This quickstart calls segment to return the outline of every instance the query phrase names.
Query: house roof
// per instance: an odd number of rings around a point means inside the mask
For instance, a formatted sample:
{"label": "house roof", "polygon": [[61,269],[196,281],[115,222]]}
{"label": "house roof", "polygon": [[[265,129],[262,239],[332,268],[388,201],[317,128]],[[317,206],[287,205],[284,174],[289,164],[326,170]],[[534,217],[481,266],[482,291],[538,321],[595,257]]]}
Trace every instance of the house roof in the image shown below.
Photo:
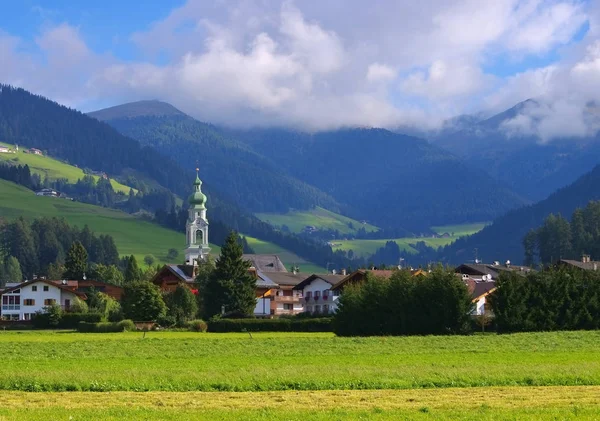
{"label": "house roof", "polygon": [[600,269],[600,261],[591,261],[583,262],[579,260],[572,260],[562,259],[558,262],[560,263],[576,267],[582,269],[587,270],[591,270],[595,271]]}
{"label": "house roof", "polygon": [[312,274],[294,287],[293,289],[297,290],[301,290],[310,284],[313,280],[317,279],[321,279],[333,286],[340,282],[340,281],[346,277],[346,275],[328,274]]}
{"label": "house roof", "polygon": [[342,279],[331,288],[337,290],[343,288],[345,284],[346,284],[356,278],[364,278],[369,272],[375,276],[379,277],[388,278],[392,276],[392,274],[396,272],[396,270],[376,270],[378,269],[370,270],[360,269],[354,272],[353,272]]}
{"label": "house roof", "polygon": [[497,279],[502,272],[509,272],[525,274],[532,271],[532,269],[526,266],[514,265],[498,265],[494,264],[472,263],[466,263],[459,266],[455,269],[455,273],[458,273],[472,275],[491,275],[492,279]]}
{"label": "house roof", "polygon": [[472,278],[467,278],[465,281],[469,292],[473,301],[477,300],[481,297],[486,295],[492,292],[496,288],[495,281],[479,281]]}
{"label": "house roof", "polygon": [[1,295],[5,294],[24,287],[30,285],[37,283],[43,283],[60,289],[78,296],[83,299],[87,299],[86,294],[74,290],[65,285],[58,284],[54,281],[38,279],[36,280],[26,281],[16,286],[3,290],[0,294]]}
{"label": "house roof", "polygon": [[270,281],[279,286],[295,286],[301,282],[306,278],[306,274],[293,273],[289,272],[265,272],[259,271],[262,277],[268,278]]}
{"label": "house roof", "polygon": [[287,272],[286,267],[280,259],[278,255],[274,254],[243,254],[242,258],[247,261],[250,261],[253,267],[262,272]]}
{"label": "house roof", "polygon": [[279,284],[275,282],[272,278],[272,275],[279,274],[278,272],[265,273],[261,271],[257,271],[256,287],[265,288],[278,288]]}

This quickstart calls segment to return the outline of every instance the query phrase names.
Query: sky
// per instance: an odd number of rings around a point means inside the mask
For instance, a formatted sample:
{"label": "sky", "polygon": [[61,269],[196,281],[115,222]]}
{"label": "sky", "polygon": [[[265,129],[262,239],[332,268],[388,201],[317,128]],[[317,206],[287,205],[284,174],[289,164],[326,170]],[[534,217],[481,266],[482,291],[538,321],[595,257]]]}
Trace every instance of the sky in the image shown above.
{"label": "sky", "polygon": [[590,104],[600,103],[600,0],[352,0],[194,0],[104,1],[24,0],[4,3],[0,17],[0,82],[19,86],[85,112],[142,99],[162,99],[200,120],[235,126],[286,126],[309,130],[324,130],[347,126],[436,129],[448,118],[468,113],[494,114],[529,98],[539,99],[503,127],[509,135],[534,134],[544,141],[559,136],[588,136],[597,133],[600,126],[595,118],[590,118]]}

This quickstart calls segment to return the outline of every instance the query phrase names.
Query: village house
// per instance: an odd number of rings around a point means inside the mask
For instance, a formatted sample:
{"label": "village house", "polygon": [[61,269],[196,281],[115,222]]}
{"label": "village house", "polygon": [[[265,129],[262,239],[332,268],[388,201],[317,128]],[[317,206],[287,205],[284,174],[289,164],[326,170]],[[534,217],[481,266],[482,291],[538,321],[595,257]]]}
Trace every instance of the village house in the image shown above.
{"label": "village house", "polygon": [[8,147],[2,146],[1,146],[0,144],[0,153],[14,153],[16,152]]}
{"label": "village house", "polygon": [[81,292],[75,291],[67,286],[49,281],[45,280],[34,280],[32,281],[27,281],[5,289],[0,293],[2,304],[0,312],[0,317],[4,320],[31,320],[32,316],[37,312],[43,312],[47,306],[56,304],[61,306],[62,310],[68,310],[76,298],[86,300],[86,295]]}
{"label": "village house", "polygon": [[29,153],[37,155],[43,155],[43,152],[41,150],[34,148],[30,148],[29,151]]}
{"label": "village house", "polygon": [[345,273],[340,275],[335,274],[313,274],[292,288],[293,290],[299,292],[302,297],[302,303],[304,307],[304,311],[315,314],[331,314],[337,312],[337,301],[340,295],[340,290],[332,290],[332,288],[346,277]]}

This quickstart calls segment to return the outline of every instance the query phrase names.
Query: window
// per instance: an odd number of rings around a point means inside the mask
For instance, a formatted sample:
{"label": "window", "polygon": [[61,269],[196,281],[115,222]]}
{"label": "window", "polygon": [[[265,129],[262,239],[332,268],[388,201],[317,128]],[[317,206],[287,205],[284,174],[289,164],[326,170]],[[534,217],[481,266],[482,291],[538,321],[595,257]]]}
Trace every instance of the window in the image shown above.
{"label": "window", "polygon": [[48,292],[49,290],[49,286],[45,285],[44,287],[43,285],[43,290],[44,292]]}
{"label": "window", "polygon": [[37,292],[37,286],[32,286],[31,288],[32,292]]}
{"label": "window", "polygon": [[329,305],[324,305],[323,308],[323,312],[324,314],[328,314],[329,312]]}
{"label": "window", "polygon": [[313,308],[311,307],[313,306],[306,306],[306,312],[312,313]]}
{"label": "window", "polygon": [[3,296],[2,305],[2,310],[20,310],[20,296],[5,296],[7,295]]}
{"label": "window", "polygon": [[320,297],[321,291],[315,291],[314,293],[315,297]]}
{"label": "window", "polygon": [[320,305],[316,305],[315,308],[315,313],[317,314],[321,313],[321,307]]}
{"label": "window", "polygon": [[305,297],[307,300],[311,298],[312,294],[312,292],[308,291],[306,292],[305,293]]}
{"label": "window", "polygon": [[57,302],[56,301],[55,299],[45,299],[44,301],[44,305],[46,306],[53,305]]}
{"label": "window", "polygon": [[24,320],[31,320],[31,313],[25,313],[24,316]]}
{"label": "window", "polygon": [[35,305],[35,300],[33,299],[24,299],[24,306],[31,306]]}
{"label": "window", "polygon": [[69,309],[70,307],[70,303],[71,305],[70,301],[72,300],[68,299],[65,299],[64,304],[65,309]]}
{"label": "window", "polygon": [[283,309],[286,310],[293,310],[293,305],[290,303],[284,303],[283,305]]}
{"label": "window", "polygon": [[340,291],[338,290],[333,290],[333,296],[335,297],[340,295]]}

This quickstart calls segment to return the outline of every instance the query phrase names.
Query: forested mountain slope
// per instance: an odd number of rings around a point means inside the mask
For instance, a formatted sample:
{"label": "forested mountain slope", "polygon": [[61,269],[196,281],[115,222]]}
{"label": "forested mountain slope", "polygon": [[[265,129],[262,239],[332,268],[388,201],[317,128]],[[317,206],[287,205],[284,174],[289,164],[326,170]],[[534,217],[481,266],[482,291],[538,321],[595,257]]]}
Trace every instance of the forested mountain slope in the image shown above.
{"label": "forested mountain slope", "polygon": [[131,137],[173,159],[183,166],[191,168],[200,166],[203,177],[210,185],[242,207],[253,212],[286,212],[291,209],[309,209],[315,206],[322,206],[333,211],[339,211],[341,207],[333,198],[318,189],[287,174],[278,162],[272,162],[243,144],[216,130],[213,126],[198,121],[180,112],[168,104],[156,101],[143,101],[122,105],[90,113],[89,115],[105,121],[123,134]]}
{"label": "forested mountain slope", "polygon": [[[563,138],[551,139],[544,142],[536,136],[515,132],[511,125],[513,120],[522,114],[531,115],[539,107],[544,106],[535,100],[526,100],[503,112],[483,120],[462,118],[460,122],[450,122],[446,129],[430,137],[433,143],[469,160],[472,165],[485,171],[519,194],[533,201],[541,200],[558,189],[571,183],[600,163],[600,137],[596,136],[580,138]],[[597,110],[588,109],[589,118],[596,118]]]}
{"label": "forested mountain slope", "polygon": [[231,132],[255,150],[281,165],[293,176],[319,188],[335,198],[348,204],[348,214],[358,219],[364,219],[383,228],[402,227],[413,230],[427,229],[433,225],[489,220],[525,203],[523,199],[498,183],[485,173],[442,149],[417,138],[397,134],[381,129],[351,129],[311,134],[282,130],[258,130]]}
{"label": "forested mountain slope", "polygon": [[497,219],[491,224],[478,233],[472,236],[461,239],[444,249],[438,258],[453,263],[458,263],[474,259],[474,248],[477,248],[477,256],[485,262],[510,260],[514,262],[523,262],[524,252],[522,241],[528,231],[539,227],[550,213],[559,214],[568,218],[576,208],[585,207],[590,200],[600,200],[600,165],[591,171],[579,178],[572,184],[557,191],[544,200],[533,205],[514,210]]}

